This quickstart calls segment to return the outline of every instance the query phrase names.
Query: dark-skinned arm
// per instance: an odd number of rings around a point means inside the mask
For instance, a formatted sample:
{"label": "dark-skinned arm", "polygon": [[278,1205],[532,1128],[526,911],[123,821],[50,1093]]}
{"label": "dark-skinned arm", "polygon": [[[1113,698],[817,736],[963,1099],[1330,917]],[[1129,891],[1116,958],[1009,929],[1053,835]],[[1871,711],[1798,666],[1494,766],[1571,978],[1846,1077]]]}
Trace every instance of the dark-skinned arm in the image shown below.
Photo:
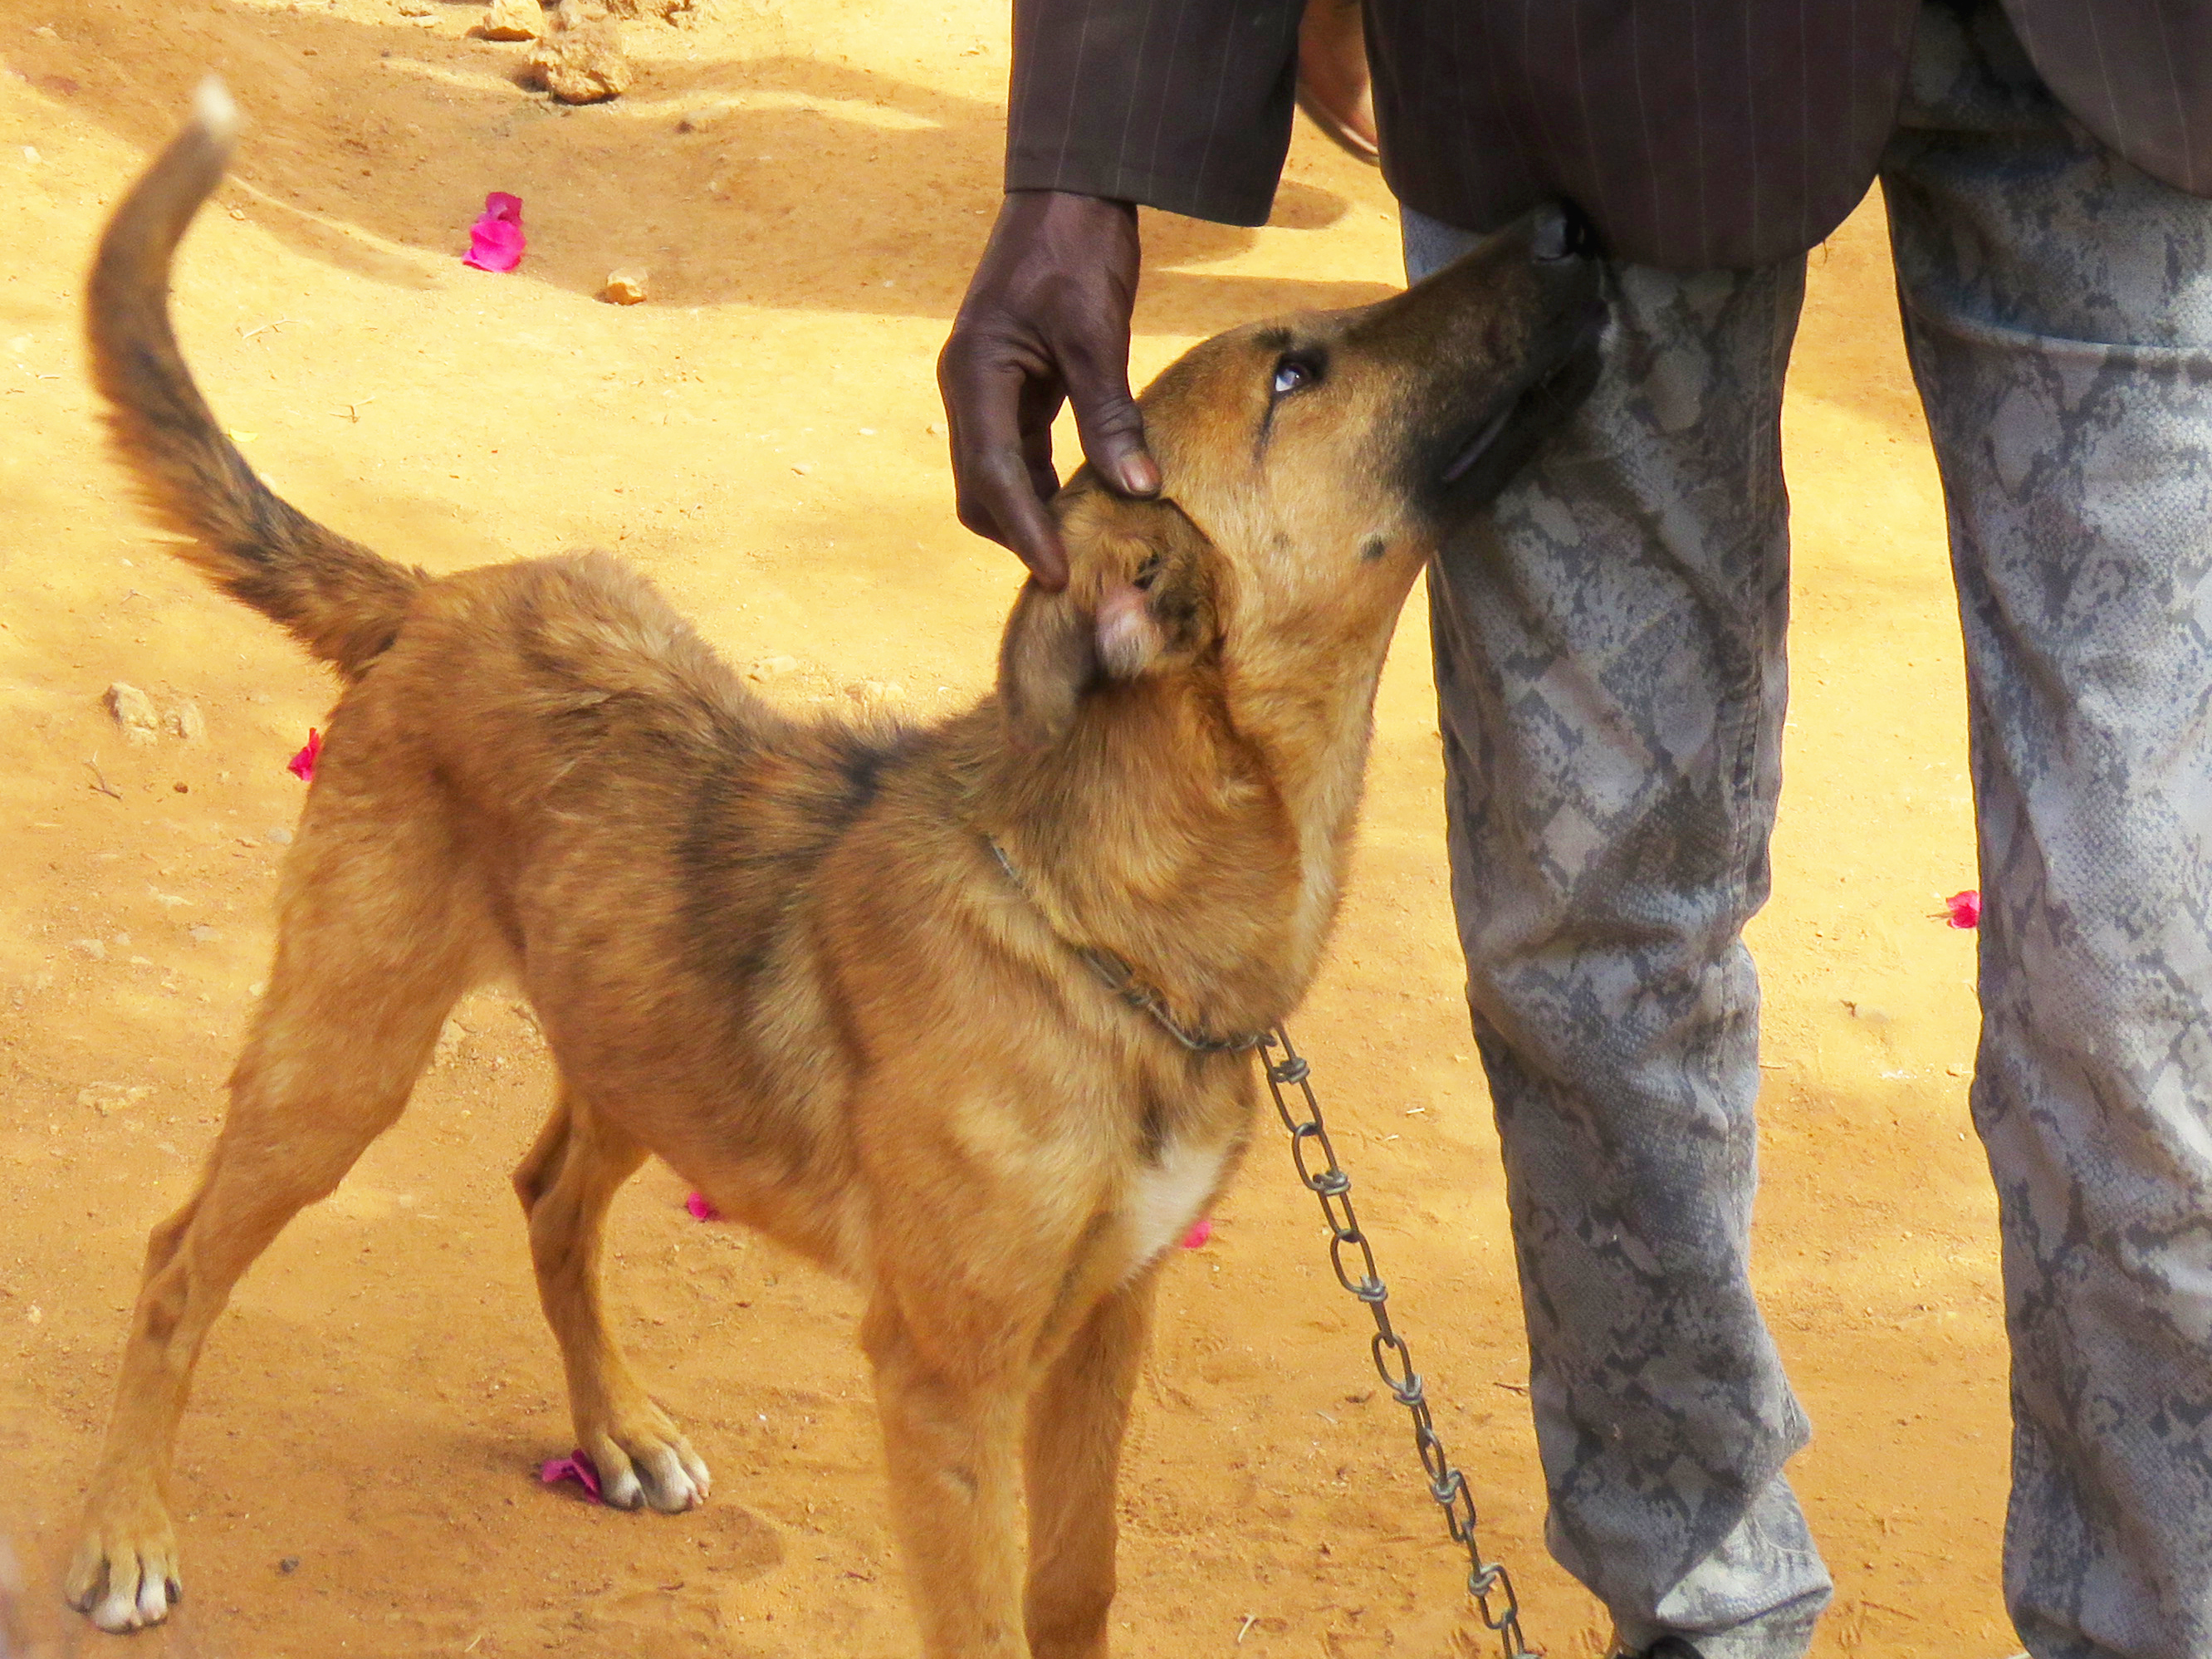
{"label": "dark-skinned arm", "polygon": [[1264,223],[1289,140],[1300,0],[1016,0],[1006,198],[939,362],[961,522],[1013,550],[1046,587],[1065,585],[1066,561],[1044,506],[1058,486],[1050,426],[1063,403],[1072,404],[1085,459],[1109,485],[1133,496],[1156,494],[1160,481],[1127,379],[1130,321],[1140,261],[1135,204],[1239,225]]}

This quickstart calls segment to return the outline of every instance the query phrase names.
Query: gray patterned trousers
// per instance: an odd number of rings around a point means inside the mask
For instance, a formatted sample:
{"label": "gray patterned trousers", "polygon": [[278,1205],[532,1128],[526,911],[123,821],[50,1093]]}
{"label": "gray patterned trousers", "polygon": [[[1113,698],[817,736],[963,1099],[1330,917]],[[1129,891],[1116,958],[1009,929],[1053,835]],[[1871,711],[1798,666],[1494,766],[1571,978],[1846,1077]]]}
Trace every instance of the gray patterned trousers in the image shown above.
{"label": "gray patterned trousers", "polygon": [[[2212,206],[2136,172],[2063,116],[1991,3],[1931,0],[1922,17],[1908,103],[1882,168],[1908,342],[1944,479],[1966,655],[1984,909],[1978,945],[1984,1026],[1972,1103],[2000,1198],[2015,1438],[2004,1582],[2016,1627],[2037,1659],[2212,1659]],[[1778,439],[1783,379],[1803,289],[1802,258],[1742,274],[1613,267],[1617,314],[1601,386],[1574,424],[1431,573],[1454,885],[1474,1023],[1504,1145],[1554,1555],[1607,1605],[1630,1648],[1676,1632],[1714,1659],[1794,1659],[1832,1590],[1783,1467],[1809,1434],[1747,1285],[1759,992],[1741,929],[1765,897],[1785,692],[1787,514]],[[1408,213],[1408,273],[1432,270],[1474,239]]]}

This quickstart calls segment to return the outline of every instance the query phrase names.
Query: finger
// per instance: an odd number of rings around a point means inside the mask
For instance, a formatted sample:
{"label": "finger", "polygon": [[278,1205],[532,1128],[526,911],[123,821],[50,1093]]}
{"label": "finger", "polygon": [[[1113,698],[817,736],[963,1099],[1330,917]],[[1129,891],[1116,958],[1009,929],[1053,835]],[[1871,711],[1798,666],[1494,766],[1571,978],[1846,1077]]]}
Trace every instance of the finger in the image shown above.
{"label": "finger", "polygon": [[1131,392],[1127,369],[1127,343],[1125,338],[1087,343],[1064,354],[1068,394],[1085,458],[1110,486],[1125,495],[1144,497],[1157,495],[1161,486],[1160,471],[1146,443],[1143,416]]}
{"label": "finger", "polygon": [[[1066,583],[1065,553],[1043,502],[1056,485],[1049,459],[1049,411],[1040,423],[1030,418],[1037,406],[1030,378],[1018,364],[1003,362],[980,365],[957,340],[940,359],[939,379],[951,428],[951,448],[959,518],[968,528],[1009,547],[1045,586],[1056,590]],[[1036,445],[1041,423],[1042,447]]]}
{"label": "finger", "polygon": [[971,528],[1011,549],[1030,569],[1042,587],[1056,592],[1067,584],[1067,564],[1056,527],[1036,489],[1030,467],[1018,450],[999,449],[971,459],[968,471],[973,495],[963,496],[962,520]]}
{"label": "finger", "polygon": [[1027,370],[1018,406],[1018,422],[1022,451],[1033,490],[1041,501],[1049,502],[1057,493],[1061,484],[1054,454],[1054,426],[1066,398],[1058,375],[1042,375]]}

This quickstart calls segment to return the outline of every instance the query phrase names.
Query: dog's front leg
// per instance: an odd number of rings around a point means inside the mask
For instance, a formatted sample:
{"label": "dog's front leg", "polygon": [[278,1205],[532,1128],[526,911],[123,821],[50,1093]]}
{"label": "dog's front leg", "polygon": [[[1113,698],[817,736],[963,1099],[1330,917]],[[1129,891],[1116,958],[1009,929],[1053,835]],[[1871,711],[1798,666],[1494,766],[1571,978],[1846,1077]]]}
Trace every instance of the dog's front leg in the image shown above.
{"label": "dog's front leg", "polygon": [[1021,1428],[1028,1369],[1002,1347],[998,1358],[920,1340],[887,1294],[878,1293],[863,1324],[862,1341],[873,1366],[878,1410],[884,1437],[894,1522],[928,1659],[1024,1659],[1018,1490]]}
{"label": "dog's front leg", "polygon": [[1024,1459],[1030,1542],[1024,1626],[1034,1659],[1103,1659],[1107,1651],[1108,1616],[1115,1591],[1115,1497],[1120,1455],[1133,1394],[1149,1341],[1158,1273],[1154,1268],[1101,1302],[1050,1366],[1030,1403]]}

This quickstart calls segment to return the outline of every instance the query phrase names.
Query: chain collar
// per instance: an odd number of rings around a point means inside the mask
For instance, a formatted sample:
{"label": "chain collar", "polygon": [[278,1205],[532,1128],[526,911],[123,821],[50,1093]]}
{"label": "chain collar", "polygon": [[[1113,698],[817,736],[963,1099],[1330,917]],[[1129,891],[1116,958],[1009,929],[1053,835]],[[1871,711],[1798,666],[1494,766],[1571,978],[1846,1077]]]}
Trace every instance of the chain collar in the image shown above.
{"label": "chain collar", "polygon": [[1047,926],[1088,967],[1118,1000],[1150,1017],[1187,1050],[1202,1054],[1245,1052],[1261,1048],[1267,1039],[1267,1032],[1257,1031],[1215,1036],[1203,1030],[1187,1027],[1174,1018],[1159,991],[1138,977],[1132,965],[1115,953],[1098,947],[1075,945],[1054,929],[1029,885],[996,840],[986,835],[982,839],[1011,884],[1036,909]]}

